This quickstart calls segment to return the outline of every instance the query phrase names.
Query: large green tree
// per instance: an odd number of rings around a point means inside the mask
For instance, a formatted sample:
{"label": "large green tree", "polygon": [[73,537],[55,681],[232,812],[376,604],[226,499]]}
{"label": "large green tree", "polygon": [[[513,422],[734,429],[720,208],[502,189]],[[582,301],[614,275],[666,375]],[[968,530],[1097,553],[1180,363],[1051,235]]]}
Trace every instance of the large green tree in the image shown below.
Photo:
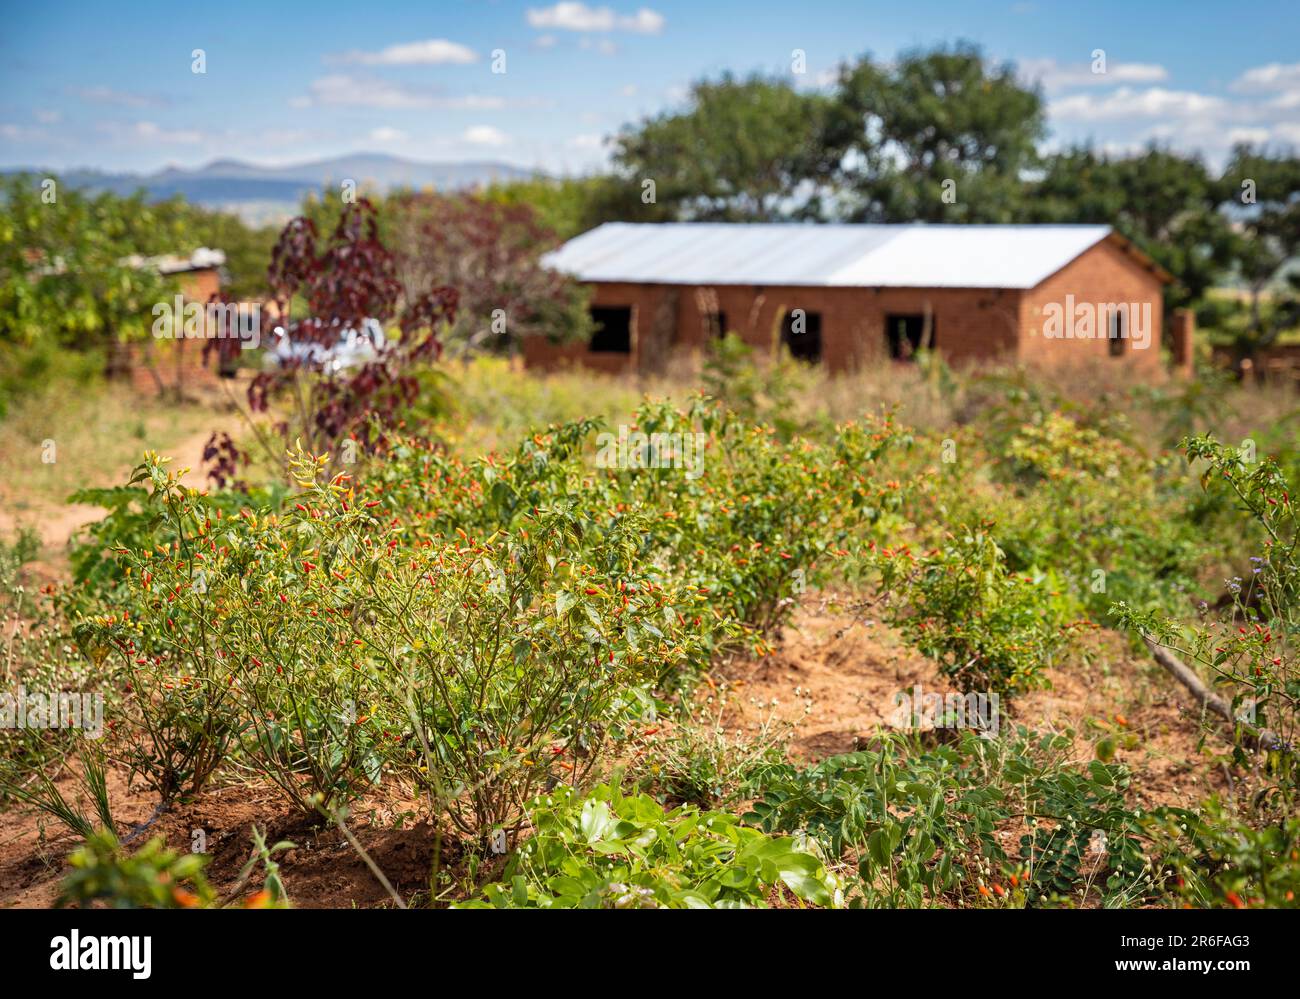
{"label": "large green tree", "polygon": [[104,351],[111,372],[125,342],[148,335],[152,306],[173,296],[176,285],[134,258],[160,250],[170,222],[140,195],[124,199],[107,193],[90,197],[41,177],[17,176],[5,180],[0,196],[4,211],[0,219],[0,341],[11,347],[43,344]]}
{"label": "large green tree", "polygon": [[716,82],[698,81],[691,89],[687,110],[661,115],[624,130],[615,140],[615,161],[626,184],[625,196],[642,200],[652,181],[655,201],[683,219],[726,221],[774,221],[789,215],[804,192],[802,182],[825,175],[828,151],[822,135],[832,102],[822,94],[799,92],[782,79],[756,76],[740,79],[726,74]]}
{"label": "large green tree", "polygon": [[906,53],[895,64],[883,65],[866,56],[843,68],[824,139],[836,163],[844,215],[856,221],[1006,222],[1016,220],[1023,195],[1023,173],[1037,163],[1036,145],[1044,135],[1044,109],[1040,93],[1019,83],[1014,65],[991,63],[976,46],[960,43],[954,46]]}
{"label": "large green tree", "polygon": [[1242,357],[1273,344],[1282,333],[1300,324],[1300,159],[1293,154],[1272,153],[1238,145],[1221,179],[1219,189],[1225,213],[1232,221],[1230,248],[1234,276],[1245,288],[1244,312],[1230,319],[1238,352]]}
{"label": "large green tree", "polygon": [[1230,233],[1228,221],[1217,209],[1220,199],[1219,184],[1199,157],[1152,146],[1137,155],[1109,157],[1087,147],[1074,147],[1047,157],[1042,175],[1025,193],[1022,219],[1033,222],[1099,223],[1111,225],[1176,278],[1165,297],[1170,308],[1196,303],[1219,278],[1228,260]]}

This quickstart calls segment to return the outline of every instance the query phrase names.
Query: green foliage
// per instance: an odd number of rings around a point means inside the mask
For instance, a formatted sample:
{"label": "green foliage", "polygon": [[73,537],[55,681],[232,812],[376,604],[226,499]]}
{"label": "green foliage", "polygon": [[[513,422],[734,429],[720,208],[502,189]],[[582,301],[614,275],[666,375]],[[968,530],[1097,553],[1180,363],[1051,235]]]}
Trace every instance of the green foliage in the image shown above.
{"label": "green foliage", "polygon": [[[868,906],[1286,904],[1294,885],[1294,778],[1296,523],[1288,485],[1300,462],[1283,420],[1256,440],[1280,445],[1276,461],[1198,437],[1186,449],[1207,490],[1168,456],[1150,457],[1143,440],[1223,416],[1224,390],[1163,385],[1072,402],[1043,377],[972,378],[923,360],[962,421],[943,442],[878,419],[840,425],[796,413],[801,397],[826,383],[781,384],[778,370],[755,370],[726,344],[707,375],[720,400],[644,401],[633,411],[624,385],[590,401],[611,419],[578,419],[529,434],[523,400],[578,413],[579,390],[556,403],[540,381],[519,392],[505,431],[512,448],[470,460],[429,440],[424,418],[343,474],[299,449],[289,455],[289,493],[200,492],[182,486],[152,454],[123,488],[78,494],[110,509],[73,554],[77,581],[54,608],[77,619],[71,628],[21,589],[19,566],[32,542],[0,555],[26,629],[5,650],[17,677],[58,690],[103,688],[116,723],[105,750],[168,800],[252,773],[305,813],[338,817],[383,780],[419,792],[438,841],[450,829],[473,885],[490,864],[494,883],[471,905],[535,907],[838,904],[846,872],[850,905]],[[1281,736],[1258,754],[1237,748],[1230,808],[1202,811],[1203,827],[1168,809],[1148,818],[1130,806],[1134,790],[1103,739],[1094,763],[1079,764],[1071,735],[995,732],[882,737],[880,744],[807,767],[787,764],[779,738],[738,725],[715,700],[703,722],[687,697],[701,673],[744,644],[766,652],[808,588],[836,586],[862,571],[888,595],[882,616],[960,689],[1015,695],[1038,684],[1064,654],[1084,612],[1161,636],[1215,679],[1234,706]],[[91,760],[81,800],[25,771],[68,751],[67,733],[0,731],[14,796],[88,836],[111,818],[102,766]],[[1235,594],[1187,628],[1190,587],[1208,552],[1229,560],[1254,555]],[[268,872],[257,906],[286,902],[271,848],[261,842],[254,857]],[[126,852],[88,849],[83,862],[121,881]],[[745,818],[697,809],[733,808],[757,799]],[[610,761],[633,761],[610,783]],[[477,377],[505,378],[500,361]],[[76,643],[84,663],[57,650]],[[493,862],[485,845],[513,853]]]}
{"label": "green foliage", "polygon": [[482,193],[483,199],[507,205],[527,205],[535,211],[540,222],[559,240],[568,240],[607,221],[664,221],[669,218],[668,207],[642,201],[639,181],[601,174],[591,176],[552,178],[545,177],[493,182]]}
{"label": "green foliage", "polygon": [[398,274],[409,299],[432,287],[453,287],[457,294],[457,313],[446,329],[445,342],[453,355],[477,353],[517,353],[525,336],[545,336],[560,342],[589,337],[588,290],[571,279],[541,265],[541,256],[558,242],[530,205],[496,200],[471,194],[442,195],[433,193],[398,192],[382,202],[388,244],[393,249]]}
{"label": "green foliage", "polygon": [[[63,598],[69,606],[84,607],[91,601],[101,608],[114,605],[129,594],[121,561],[116,553],[124,549],[169,548],[177,541],[173,523],[153,500],[157,496],[142,484],[102,488],[80,489],[68,498],[68,502],[95,505],[108,511],[102,518],[89,524],[73,538],[70,554],[73,581],[77,588]],[[267,487],[246,492],[217,490],[208,494],[205,507],[208,513],[228,517],[237,515],[244,509],[275,513],[282,507],[289,492],[280,484],[273,483]]]}
{"label": "green foliage", "polygon": [[39,767],[30,775],[16,772],[0,781],[0,793],[29,805],[61,822],[75,834],[84,838],[90,838],[97,829],[95,818],[103,829],[115,836],[117,832],[112,816],[107,787],[107,772],[103,753],[83,743],[78,752],[82,767],[78,782],[82,796],[89,799],[95,811],[94,819],[82,810],[78,802],[69,801],[49,775]]}
{"label": "green foliage", "polygon": [[1224,907],[1300,909],[1300,817],[1283,817],[1257,828],[1232,813],[1220,800],[1212,800],[1196,811],[1174,808],[1159,810],[1148,822],[1166,859],[1166,868],[1173,882],[1174,896],[1186,906],[1198,908]]}
{"label": "green foliage", "polygon": [[[261,295],[274,233],[251,230],[235,217],[188,205],[180,199],[150,203],[141,191],[126,198],[110,193],[86,194],[50,178],[14,175],[0,182],[0,201],[6,209],[0,220],[0,342],[31,347],[38,345],[107,351],[110,362],[119,345],[148,336],[154,303],[171,300],[179,289],[177,282],[142,264],[142,258],[167,254],[188,255],[202,245],[224,250],[232,281],[226,290],[238,297]],[[50,190],[43,186],[50,179],[56,186]]]}
{"label": "green foliage", "polygon": [[[1187,607],[1208,544],[1206,527],[1187,514],[1193,499],[1181,470],[1171,456],[1150,459],[1131,442],[1126,422],[1113,418],[1093,427],[1091,415],[1058,412],[1059,401],[1048,398],[995,407],[982,415],[979,435],[964,429],[942,442],[926,442],[942,457],[936,473],[922,473],[904,490],[909,511],[917,524],[974,523],[999,547],[1006,572],[1044,586],[1044,601],[1070,617],[1085,611],[1095,621],[1112,623],[1111,606],[1120,599],[1135,607],[1173,611]],[[933,530],[921,532],[922,543],[944,546],[950,542]]]}
{"label": "green foliage", "polygon": [[1245,284],[1248,294],[1235,344],[1239,355],[1248,355],[1275,342],[1282,333],[1300,324],[1300,273],[1293,265],[1300,248],[1300,159],[1293,154],[1271,154],[1238,145],[1220,181],[1220,196],[1231,205],[1238,220],[1232,231],[1232,258],[1239,279]]}
{"label": "green foliage", "polygon": [[1053,598],[1050,579],[1025,577],[1007,571],[1004,553],[986,532],[961,528],[940,550],[917,558],[908,550],[879,549],[871,560],[879,573],[883,590],[894,597],[887,612],[888,621],[901,629],[906,640],[938,664],[940,671],[962,690],[1012,695],[1045,684],[1043,673],[1066,644],[1069,630],[1064,602]]}
{"label": "green foliage", "polygon": [[644,178],[654,180],[656,202],[672,209],[682,218],[706,221],[774,221],[789,212],[785,202],[794,197],[801,181],[826,169],[820,163],[827,154],[820,131],[831,104],[820,94],[799,92],[779,78],[768,79],[757,75],[742,80],[725,73],[717,82],[701,81],[693,85],[686,111],[667,112],[625,130],[616,138],[614,158],[622,174],[639,185]]}
{"label": "green foliage", "polygon": [[205,907],[212,906],[214,895],[203,873],[208,857],[202,854],[180,854],[166,847],[162,838],[154,838],[133,854],[128,854],[112,833],[106,830],[89,835],[85,844],[71,855],[69,863],[73,869],[63,882],[55,907],[77,906],[88,907],[97,903],[115,909],[153,908],[166,909]]}
{"label": "green foliage", "polygon": [[[371,486],[376,502],[405,520],[403,511],[422,510],[410,527],[422,536],[463,530],[480,534],[508,527],[540,511],[572,507],[576,496],[592,515],[620,522],[634,511],[647,520],[638,557],[665,567],[706,600],[711,615],[693,626],[725,633],[729,624],[742,624],[759,633],[769,632],[787,618],[799,589],[825,579],[861,530],[885,524],[898,504],[897,485],[875,481],[877,461],[901,437],[886,420],[844,425],[831,443],[783,442],[770,428],[748,423],[736,413],[699,398],[685,411],[660,402],[646,402],[617,434],[590,420],[555,427],[526,441],[509,457],[492,456],[467,464],[407,441],[396,443]],[[432,496],[420,483],[435,481],[442,487]],[[687,445],[693,446],[692,468],[685,465]],[[594,455],[586,449],[592,434],[597,434]]]}
{"label": "green foliage", "polygon": [[124,200],[108,193],[90,197],[66,188],[57,189],[57,199],[48,204],[36,178],[15,174],[0,185],[0,200],[7,208],[0,225],[0,340],[29,345],[48,338],[61,347],[114,349],[127,341],[145,337],[153,303],[169,299],[177,290],[174,282],[128,258],[159,244],[160,215],[139,195]]}
{"label": "green foliage", "polygon": [[[44,592],[30,593],[22,566],[39,553],[39,538],[30,530],[20,530],[13,544],[0,544],[0,607],[10,624],[5,633],[2,651],[7,682],[0,694],[15,698],[19,685],[36,694],[70,697],[103,696],[105,717],[115,702],[111,691],[105,690],[102,673],[79,657],[72,648],[70,630],[64,610]],[[0,725],[0,800],[17,795],[14,788],[28,788],[34,779],[44,800],[53,801],[44,768],[71,755],[81,734],[100,734],[68,727],[50,727],[16,724],[17,716]],[[17,714],[18,704],[7,701],[3,710]]]}
{"label": "green foliage", "polygon": [[37,387],[63,385],[67,391],[76,391],[93,383],[102,373],[104,364],[104,352],[96,349],[79,352],[69,351],[51,338],[41,337],[29,343],[7,342],[0,335],[0,419],[8,415],[12,403],[18,399],[31,396]]}
{"label": "green foliage", "polygon": [[[762,794],[749,817],[770,832],[803,832],[825,844],[831,856],[855,856],[861,881],[855,906],[919,907],[970,896],[993,897],[990,882],[1007,898],[1002,879],[1013,872],[1021,901],[1060,901],[1084,891],[1092,879],[1081,863],[1093,844],[1105,843],[1095,859],[1111,872],[1106,891],[1122,889],[1145,867],[1137,816],[1123,804],[1129,778],[1124,768],[1093,761],[1085,769],[1062,763],[1070,741],[1063,736],[1035,736],[1022,728],[1011,738],[985,739],[966,731],[958,742],[921,753],[902,739],[887,739],[879,750],[836,756],[801,771],[787,764],[762,776]],[[1015,829],[1022,818],[1027,825],[1018,852],[1008,851],[1006,831]]]}
{"label": "green foliage", "polygon": [[1046,132],[1041,94],[1022,86],[1014,66],[991,63],[974,45],[962,44],[906,53],[888,67],[865,57],[842,70],[826,142],[844,160],[841,181],[850,193],[850,218],[855,221],[1011,222],[1022,212],[1022,172],[1036,164],[1036,144]]}
{"label": "green foliage", "polygon": [[712,716],[686,702],[677,715],[654,719],[642,730],[635,763],[629,767],[628,778],[638,786],[672,801],[708,807],[729,807],[749,798],[755,781],[771,766],[785,762],[788,737],[784,725],[769,717],[752,733],[731,729],[724,723],[729,707],[725,697],[708,703]]}
{"label": "green foliage", "polygon": [[1205,490],[1222,492],[1232,500],[1239,535],[1252,527],[1262,533],[1257,555],[1249,556],[1249,572],[1227,582],[1229,599],[1223,614],[1187,627],[1170,618],[1119,605],[1117,615],[1124,624],[1175,649],[1184,660],[1200,667],[1230,703],[1235,717],[1244,715],[1254,729],[1271,731],[1275,738],[1263,746],[1267,767],[1254,767],[1252,754],[1240,743],[1233,752],[1238,762],[1250,768],[1260,784],[1250,809],[1262,817],[1293,812],[1297,802],[1297,772],[1294,747],[1300,734],[1300,678],[1296,654],[1300,638],[1300,524],[1292,497],[1293,486],[1278,461],[1256,454],[1252,446],[1229,447],[1206,435],[1184,441],[1188,461],[1201,470],[1200,481]]}
{"label": "green foliage", "polygon": [[127,759],[164,797],[201,788],[233,745],[307,812],[351,798],[389,766],[409,776],[464,832],[517,821],[518,810],[554,772],[580,780],[596,762],[614,714],[630,706],[631,691],[703,661],[703,639],[688,627],[704,597],[638,559],[641,520],[605,527],[560,511],[524,519],[514,532],[403,548],[403,533],[340,477],[317,482],[322,463],[299,453],[292,461],[302,500],[283,517],[246,511],[229,519],[151,460],[136,475],[152,484],[151,502],[177,540],[170,549],[122,551],[135,601],[132,614],[85,624],[78,636],[87,655],[117,654],[143,737]]}
{"label": "green foliage", "polygon": [[801,428],[794,417],[793,400],[796,391],[808,376],[808,366],[795,362],[785,354],[768,364],[757,363],[753,355],[753,348],[733,332],[727,331],[722,337],[710,343],[701,375],[702,389],[708,395],[717,399],[747,422],[770,424],[782,440],[789,441]]}
{"label": "green foliage", "polygon": [[817,857],[798,848],[790,837],[771,837],[743,825],[734,815],[685,807],[668,810],[646,795],[624,796],[615,782],[595,787],[586,798],[565,787],[537,801],[530,814],[535,833],[509,860],[502,883],[489,886],[479,907],[518,908],[725,908],[765,907],[778,884],[804,902],[824,907],[836,904],[836,884]]}

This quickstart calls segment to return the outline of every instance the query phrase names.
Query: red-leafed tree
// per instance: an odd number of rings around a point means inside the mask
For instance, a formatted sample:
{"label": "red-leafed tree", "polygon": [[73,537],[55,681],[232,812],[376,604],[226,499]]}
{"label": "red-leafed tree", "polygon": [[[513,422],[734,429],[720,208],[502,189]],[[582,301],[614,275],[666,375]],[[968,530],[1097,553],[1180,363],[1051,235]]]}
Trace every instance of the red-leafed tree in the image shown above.
{"label": "red-leafed tree", "polygon": [[[254,423],[259,443],[282,464],[286,446],[298,440],[314,454],[331,453],[333,465],[381,445],[386,428],[394,425],[419,394],[418,369],[441,354],[441,335],[456,321],[458,295],[455,287],[431,284],[404,286],[397,278],[396,260],[379,238],[375,208],[366,198],[345,206],[333,232],[322,242],[312,220],[297,217],[285,226],[274,249],[267,279],[273,297],[262,319],[262,345],[274,353],[286,338],[294,350],[278,352],[278,363],[264,368],[248,386],[248,404],[253,413],[281,413],[270,434]],[[348,331],[361,332],[376,323],[388,334],[364,363],[341,367],[332,362],[341,339]],[[234,470],[230,452],[214,434],[209,450],[223,458],[212,471],[219,484],[229,480]]]}
{"label": "red-leafed tree", "polygon": [[543,335],[562,341],[588,332],[586,297],[579,284],[541,265],[541,255],[558,244],[556,236],[539,221],[531,205],[506,204],[469,194],[446,195],[424,192],[403,192],[389,196],[384,205],[385,226],[394,254],[397,278],[405,293],[431,286],[455,286],[459,295],[459,309],[447,337],[448,349],[458,354],[478,352],[514,353],[522,336]]}

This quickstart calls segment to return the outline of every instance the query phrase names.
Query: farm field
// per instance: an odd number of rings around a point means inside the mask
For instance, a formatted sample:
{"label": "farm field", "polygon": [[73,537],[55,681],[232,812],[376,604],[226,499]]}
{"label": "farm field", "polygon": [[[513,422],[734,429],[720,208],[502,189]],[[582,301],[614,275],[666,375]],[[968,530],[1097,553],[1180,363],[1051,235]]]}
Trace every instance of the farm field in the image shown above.
{"label": "farm field", "polygon": [[[383,988],[412,951],[393,928],[433,928],[421,966],[460,959],[450,926],[494,944],[469,911],[755,910],[774,941],[763,967],[830,952],[807,910],[851,910],[862,946],[818,979],[883,965],[906,993],[977,980],[1232,982],[1293,978],[1287,910],[1300,909],[1300,70],[1300,6],[1262,0],[1244,17],[1172,0],[884,6],[585,2],[227,4],[166,12],[70,1],[12,11],[0,47],[0,664],[0,961],[15,982],[190,989]],[[512,936],[499,973],[629,949],[622,917],[595,916],[580,934]],[[182,910],[277,910],[266,928]],[[716,961],[735,949],[686,938]]]}
{"label": "farm field", "polygon": [[[572,372],[539,378],[501,359],[441,365],[401,430],[356,462],[292,451],[285,481],[269,461],[241,491],[177,472],[201,458],[205,425],[251,448],[257,435],[215,397],[170,407],[171,419],[113,392],[91,398],[108,427],[130,420],[139,457],[74,452],[57,474],[87,487],[68,546],[48,516],[51,487],[35,476],[6,475],[6,672],[27,691],[98,696],[99,738],[60,728],[7,728],[0,838],[0,905],[36,908],[119,896],[162,906],[345,907],[1292,907],[1300,871],[1294,783],[1297,410],[1294,395],[1215,380],[1096,385],[1086,379],[993,367],[955,372],[936,360],[841,379],[724,350],[646,382]],[[1245,721],[1229,725],[1153,658],[1143,634],[1166,646]],[[19,408],[8,417],[6,468],[37,462],[44,435]]]}

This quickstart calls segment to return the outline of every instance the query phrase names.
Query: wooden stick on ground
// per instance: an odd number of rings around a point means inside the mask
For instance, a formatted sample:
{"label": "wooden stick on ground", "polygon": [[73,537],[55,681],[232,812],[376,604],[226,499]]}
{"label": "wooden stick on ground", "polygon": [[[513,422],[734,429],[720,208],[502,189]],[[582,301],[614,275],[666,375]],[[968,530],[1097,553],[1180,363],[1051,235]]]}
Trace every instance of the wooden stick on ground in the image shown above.
{"label": "wooden stick on ground", "polygon": [[1282,739],[1271,730],[1258,728],[1233,715],[1230,703],[1207,687],[1196,673],[1151,636],[1144,633],[1143,639],[1156,661],[1186,688],[1190,691],[1200,704],[1234,725],[1240,725],[1242,729],[1259,748],[1267,751],[1285,748]]}

